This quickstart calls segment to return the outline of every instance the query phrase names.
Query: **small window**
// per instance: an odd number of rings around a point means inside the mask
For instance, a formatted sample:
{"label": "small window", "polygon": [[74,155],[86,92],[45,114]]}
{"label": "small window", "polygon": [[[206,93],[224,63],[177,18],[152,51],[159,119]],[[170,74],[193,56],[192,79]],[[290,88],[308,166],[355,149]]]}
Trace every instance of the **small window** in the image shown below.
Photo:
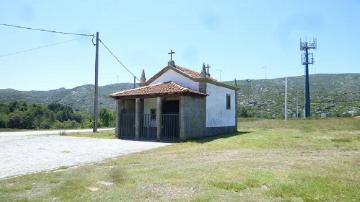
{"label": "small window", "polygon": [[156,109],[150,109],[150,119],[152,120],[156,120]]}
{"label": "small window", "polygon": [[226,97],[226,108],[227,110],[231,109],[231,98],[230,94],[227,94]]}

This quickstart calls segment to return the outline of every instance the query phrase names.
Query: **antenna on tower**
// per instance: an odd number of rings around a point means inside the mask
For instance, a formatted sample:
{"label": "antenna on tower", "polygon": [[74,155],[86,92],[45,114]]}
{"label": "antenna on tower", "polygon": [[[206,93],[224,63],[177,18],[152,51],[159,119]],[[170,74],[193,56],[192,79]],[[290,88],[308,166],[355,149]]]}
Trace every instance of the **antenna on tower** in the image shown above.
{"label": "antenna on tower", "polygon": [[302,65],[306,66],[305,67],[305,89],[304,98],[305,96],[304,102],[305,100],[304,106],[305,114],[305,118],[310,117],[310,94],[309,75],[309,67],[308,69],[309,64],[314,64],[314,59],[313,54],[311,51],[311,50],[315,50],[317,47],[317,39],[313,37],[312,41],[306,39],[304,42],[301,38],[300,41],[300,50],[303,51],[301,58]]}

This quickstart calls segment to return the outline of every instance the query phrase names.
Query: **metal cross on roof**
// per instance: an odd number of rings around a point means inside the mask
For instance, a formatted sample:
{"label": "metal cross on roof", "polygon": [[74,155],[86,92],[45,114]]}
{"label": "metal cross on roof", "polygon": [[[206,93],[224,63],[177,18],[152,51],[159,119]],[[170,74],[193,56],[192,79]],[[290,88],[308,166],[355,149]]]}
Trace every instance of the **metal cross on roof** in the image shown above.
{"label": "metal cross on roof", "polygon": [[170,54],[171,58],[170,57],[170,61],[172,61],[172,55],[176,53],[172,50],[167,54]]}

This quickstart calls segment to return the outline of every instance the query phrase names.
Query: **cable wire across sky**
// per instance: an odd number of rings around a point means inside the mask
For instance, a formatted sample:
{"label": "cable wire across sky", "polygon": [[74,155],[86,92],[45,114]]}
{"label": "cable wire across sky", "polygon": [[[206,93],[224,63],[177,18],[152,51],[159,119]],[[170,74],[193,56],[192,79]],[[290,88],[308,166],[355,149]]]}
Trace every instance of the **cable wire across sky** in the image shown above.
{"label": "cable wire across sky", "polygon": [[135,79],[139,81],[139,80],[134,73],[129,70],[130,69],[126,67],[118,58],[104,43],[101,39],[99,40],[100,42],[111,55],[115,58],[118,63],[132,75]]}
{"label": "cable wire across sky", "polygon": [[[45,32],[57,34],[70,35],[74,35],[86,37],[93,37],[94,40],[95,35],[93,34],[76,33],[72,32],[67,32],[52,30],[40,28],[35,28],[22,26],[10,24],[2,23],[0,23],[0,26],[10,27],[12,28],[23,29],[28,30]],[[61,44],[70,42],[79,39],[77,38],[75,39],[69,40],[67,41],[50,44],[33,48],[14,52],[1,55],[0,54],[0,58],[3,57],[7,56],[20,54],[26,52],[28,52],[44,48],[52,46],[60,45]],[[130,69],[126,67],[112,51],[104,43],[100,38],[99,40],[100,42],[105,48],[116,60],[125,70],[127,70],[138,82],[139,80],[134,73],[130,71]]]}
{"label": "cable wire across sky", "polygon": [[40,46],[39,46],[32,48],[22,50],[13,52],[0,55],[0,58],[10,56],[16,55],[24,53],[33,51],[49,47],[51,47],[67,43],[80,39],[82,37],[79,37],[69,40],[59,42],[55,43],[48,44]]}
{"label": "cable wire across sky", "polygon": [[15,28],[22,29],[37,31],[47,32],[51,33],[67,35],[75,35],[79,36],[94,37],[94,34],[75,33],[71,32],[65,32],[53,30],[39,28],[35,28],[22,26],[9,24],[1,23],[0,25],[3,26]]}

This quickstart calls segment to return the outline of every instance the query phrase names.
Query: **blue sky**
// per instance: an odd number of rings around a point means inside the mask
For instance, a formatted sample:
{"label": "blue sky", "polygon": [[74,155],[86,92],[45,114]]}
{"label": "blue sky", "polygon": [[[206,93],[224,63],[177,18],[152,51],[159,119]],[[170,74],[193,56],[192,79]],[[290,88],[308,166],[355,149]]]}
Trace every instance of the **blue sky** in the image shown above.
{"label": "blue sky", "polygon": [[[100,32],[100,37],[134,73],[139,75],[144,68],[148,78],[166,65],[169,58],[168,52],[171,48],[177,52],[174,57],[177,64],[200,71],[203,61],[212,65],[211,74],[219,80],[221,70],[222,80],[245,79],[264,79],[266,71],[267,78],[302,75],[304,70],[300,63],[299,37],[318,37],[318,48],[315,53],[316,64],[311,68],[310,73],[360,73],[360,0],[339,0],[327,1],[323,0],[273,1],[246,0],[242,1],[196,1],[188,0],[140,1],[136,0],[130,1],[109,0],[99,1],[42,1],[38,0],[26,1],[3,1],[0,10],[0,23],[5,23],[70,32],[91,33]],[[94,82],[94,49],[90,38],[84,37],[71,42],[26,53],[3,57],[1,55],[48,44],[70,40],[78,37],[0,27],[0,88],[13,88],[23,90],[45,90],[63,87],[69,88]],[[99,81],[101,85],[119,82],[132,82],[132,77],[100,46],[100,66]]]}

